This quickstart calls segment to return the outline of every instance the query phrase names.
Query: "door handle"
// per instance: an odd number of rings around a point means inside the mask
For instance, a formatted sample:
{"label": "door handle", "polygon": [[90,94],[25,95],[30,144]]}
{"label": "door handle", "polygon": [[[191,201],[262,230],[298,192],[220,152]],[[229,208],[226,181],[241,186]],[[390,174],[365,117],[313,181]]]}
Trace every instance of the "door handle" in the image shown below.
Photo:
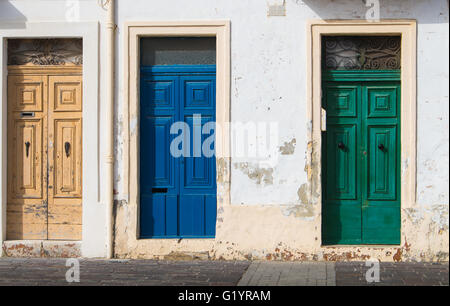
{"label": "door handle", "polygon": [[70,144],[69,142],[65,142],[65,147],[64,145],[65,149],[66,157],[68,158],[70,155]]}
{"label": "door handle", "polygon": [[28,142],[25,142],[26,152],[26,156],[28,159],[29,154],[29,150],[31,143],[27,141]]}
{"label": "door handle", "polygon": [[342,150],[345,148],[345,144],[343,142],[339,142],[338,144],[338,148]]}
{"label": "door handle", "polygon": [[384,151],[385,148],[383,144],[379,144],[378,147],[380,150]]}

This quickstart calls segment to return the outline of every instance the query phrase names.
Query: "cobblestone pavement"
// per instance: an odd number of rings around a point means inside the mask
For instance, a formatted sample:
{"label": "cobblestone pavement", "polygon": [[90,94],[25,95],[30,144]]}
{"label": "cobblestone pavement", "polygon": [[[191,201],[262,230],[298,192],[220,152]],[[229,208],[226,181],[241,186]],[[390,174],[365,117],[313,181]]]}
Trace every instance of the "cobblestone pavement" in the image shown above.
{"label": "cobblestone pavement", "polygon": [[[382,286],[449,286],[449,264],[431,263],[380,263],[380,281],[369,285]],[[368,285],[366,279],[366,273],[370,267],[366,267],[365,263],[336,263],[336,284],[339,286],[355,286],[357,285],[364,286]]]}
{"label": "cobblestone pavement", "polygon": [[[107,285],[152,286],[235,286],[249,265],[249,262],[208,261],[161,261],[139,260],[80,260],[80,285]],[[67,283],[65,275],[70,267],[66,267],[66,259],[22,259],[0,258],[0,285],[76,285],[76,283]]]}
{"label": "cobblestone pavement", "polygon": [[142,285],[183,286],[288,286],[313,286],[382,285],[386,286],[411,285],[449,285],[449,263],[442,264],[430,263],[380,263],[380,282],[369,284],[366,280],[366,272],[371,268],[360,262],[340,263],[276,262],[208,261],[163,261],[141,260],[90,260],[80,259],[80,283],[67,283],[65,275],[70,267],[66,267],[66,259],[34,259],[0,258],[0,286],[5,285],[125,285],[138,286]]}

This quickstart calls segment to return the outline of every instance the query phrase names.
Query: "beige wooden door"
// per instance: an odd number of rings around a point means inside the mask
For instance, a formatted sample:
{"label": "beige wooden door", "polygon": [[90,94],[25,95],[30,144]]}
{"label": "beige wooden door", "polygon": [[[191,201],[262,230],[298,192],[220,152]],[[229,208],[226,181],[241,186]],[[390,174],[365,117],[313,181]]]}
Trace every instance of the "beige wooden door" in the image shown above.
{"label": "beige wooden door", "polygon": [[9,76],[8,81],[8,193],[7,216],[7,239],[11,240],[22,239],[47,239],[47,169],[46,165],[47,157],[47,109],[47,89],[46,76]]}
{"label": "beige wooden door", "polygon": [[8,190],[7,239],[26,240],[38,239],[61,240],[81,240],[82,212],[82,77],[77,75],[46,75],[33,76],[8,76],[8,83],[8,145]]}
{"label": "beige wooden door", "polygon": [[82,213],[82,176],[82,89],[81,76],[49,76],[49,109],[48,114],[49,156],[48,160],[49,170],[48,203],[48,239],[57,240],[81,240]]}

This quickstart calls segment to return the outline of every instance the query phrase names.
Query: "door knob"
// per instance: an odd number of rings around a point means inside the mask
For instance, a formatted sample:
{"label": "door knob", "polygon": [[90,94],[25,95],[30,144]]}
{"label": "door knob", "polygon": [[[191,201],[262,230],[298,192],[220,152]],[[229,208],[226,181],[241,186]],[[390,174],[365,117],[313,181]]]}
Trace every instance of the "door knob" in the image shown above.
{"label": "door knob", "polygon": [[66,157],[68,158],[70,155],[70,144],[69,142],[65,142],[65,149]]}
{"label": "door knob", "polygon": [[340,149],[344,149],[345,147],[344,143],[340,142],[338,144],[338,148]]}
{"label": "door knob", "polygon": [[384,151],[385,148],[383,144],[379,144],[378,147],[380,150]]}
{"label": "door knob", "polygon": [[28,159],[29,153],[30,142],[26,141],[28,142],[25,142],[26,150],[26,156]]}

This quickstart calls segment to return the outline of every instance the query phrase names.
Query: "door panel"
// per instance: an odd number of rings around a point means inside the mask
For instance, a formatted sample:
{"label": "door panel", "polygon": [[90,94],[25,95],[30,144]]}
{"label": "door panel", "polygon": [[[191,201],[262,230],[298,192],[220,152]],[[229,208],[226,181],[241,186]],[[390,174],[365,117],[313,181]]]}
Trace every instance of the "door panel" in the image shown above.
{"label": "door panel", "polygon": [[216,216],[216,195],[185,195],[180,197],[180,231],[184,238],[214,238],[215,234]]}
{"label": "door panel", "polygon": [[41,112],[45,109],[43,107],[44,91],[46,90],[43,86],[47,84],[45,83],[44,77],[40,76],[9,76],[8,79],[9,84],[8,87],[8,98],[10,102],[9,104],[11,111],[28,111]]}
{"label": "door panel", "polygon": [[350,80],[323,82],[324,93],[323,106],[327,112],[327,127],[324,136],[323,152],[324,156],[323,167],[323,243],[328,244],[400,244],[400,171],[399,167],[400,155],[400,84],[396,81],[369,81],[354,82],[355,77]]}
{"label": "door panel", "polygon": [[361,125],[360,118],[361,105],[357,105],[361,95],[359,85],[355,83],[342,84],[335,82],[325,82],[323,86],[324,90],[323,106],[327,112],[327,124],[323,147],[324,152],[323,169],[323,182],[324,194],[323,199],[324,203],[323,216],[323,239],[325,243],[334,244],[349,244],[361,242],[361,208],[360,185],[358,181],[359,161],[356,156],[360,146],[359,142]]}
{"label": "door panel", "polygon": [[11,161],[14,166],[15,171],[12,172],[11,178],[12,187],[14,198],[28,198],[43,199],[43,168],[42,160],[43,144],[42,133],[43,135],[42,119],[32,120],[15,119],[11,130],[16,134],[12,139]]}
{"label": "door panel", "polygon": [[56,169],[55,173],[54,192],[54,197],[81,197],[81,119],[57,119],[53,121],[55,126],[54,129],[55,133],[54,142],[54,156]]}
{"label": "door panel", "polygon": [[362,222],[361,208],[361,204],[359,203],[344,202],[344,203],[330,201],[326,203],[326,208],[323,212],[323,223],[327,225],[323,227],[323,239],[326,244],[357,244],[361,243],[362,230],[361,226]]}
{"label": "door panel", "polygon": [[356,173],[357,169],[356,164],[356,125],[330,125],[328,129],[327,138],[328,149],[327,160],[327,165],[334,165],[328,169],[327,198],[329,200],[356,200],[356,186],[357,188]]}
{"label": "door panel", "polygon": [[401,223],[400,212],[400,113],[400,82],[368,82],[362,84],[363,97],[362,101],[366,116],[364,120],[365,124],[365,145],[367,152],[364,174],[362,181],[364,185],[362,212],[363,216],[362,229],[362,242],[368,244],[400,244]]}
{"label": "door panel", "polygon": [[395,200],[397,195],[396,188],[396,180],[397,166],[396,162],[397,156],[397,132],[395,126],[368,126],[368,139],[369,149],[368,153],[369,157],[368,176],[368,200]]}
{"label": "door panel", "polygon": [[184,89],[184,110],[187,111],[191,110],[206,111],[214,112],[215,102],[214,78],[208,77],[196,77],[190,76],[188,77],[181,77],[181,85]]}
{"label": "door panel", "polygon": [[384,203],[381,205],[374,205],[363,207],[363,228],[362,232],[363,234],[362,241],[366,244],[400,244],[401,240],[401,223],[400,208],[398,204],[390,204],[393,206],[389,206],[389,203]]}
{"label": "door panel", "polygon": [[172,76],[150,76],[142,77],[141,84],[141,108],[140,131],[140,187],[141,199],[140,224],[141,238],[153,238],[176,237],[178,232],[178,165],[170,150],[170,145],[174,138],[170,131],[173,124],[177,121],[176,103],[178,83],[177,78]]}
{"label": "door panel", "polygon": [[143,107],[144,112],[153,112],[169,111],[173,114],[175,111],[175,98],[177,86],[177,79],[174,77],[156,76],[148,79],[144,79],[141,87],[144,91],[142,97],[141,107]]}
{"label": "door panel", "polygon": [[141,238],[146,238],[147,236],[154,237],[161,237],[166,234],[165,225],[166,214],[165,209],[165,203],[166,195],[146,195],[143,193],[140,198],[141,200],[141,207],[140,211],[141,217],[141,222],[140,226],[141,230]]}
{"label": "door panel", "polygon": [[57,240],[82,240],[82,106],[82,76],[49,76],[49,110],[48,114],[49,126],[49,153],[48,166],[49,170],[48,215],[48,239]]}
{"label": "door panel", "polygon": [[204,235],[204,214],[205,210],[204,205],[204,196],[196,195],[184,195],[180,197],[180,233],[182,233],[183,237],[193,237],[191,238],[199,237]]}
{"label": "door panel", "polygon": [[[216,209],[216,162],[215,155],[208,157],[203,149],[203,144],[210,134],[203,133],[203,127],[210,122],[215,122],[215,75],[189,75],[187,76],[180,76],[180,87],[182,106],[180,115],[183,120],[189,127],[191,132],[189,136],[191,145],[189,157],[182,158],[180,170],[181,174],[180,189],[180,233],[183,237],[194,238],[207,238],[214,237],[215,233],[215,214],[205,214]],[[209,227],[207,231],[207,223]]]}
{"label": "door panel", "polygon": [[157,144],[159,149],[153,151],[149,154],[144,155],[141,164],[142,171],[147,175],[144,177],[149,179],[142,182],[145,184],[143,187],[148,189],[151,193],[151,188],[165,188],[174,189],[176,176],[175,173],[175,163],[174,159],[170,153],[170,141],[172,138],[170,131],[171,126],[174,122],[174,116],[168,117],[152,117],[144,118],[145,122],[142,122],[141,126],[143,127],[141,142],[142,150],[146,152],[151,144]]}
{"label": "door panel", "polygon": [[398,86],[380,85],[375,86],[371,85],[369,86],[365,86],[365,91],[368,103],[368,118],[387,117],[397,117],[397,106]]}
{"label": "door panel", "polygon": [[205,198],[205,236],[208,237],[215,237],[216,229],[217,206],[217,196],[215,195],[206,195]]}
{"label": "door panel", "polygon": [[357,106],[358,90],[358,86],[354,85],[327,85],[325,93],[325,100],[327,107],[327,116],[332,117],[357,117]]}
{"label": "door panel", "polygon": [[49,158],[48,162],[49,170],[48,232],[48,239],[57,240],[82,240],[82,234],[82,131],[82,76],[49,76],[49,110],[48,114],[49,122]]}
{"label": "door panel", "polygon": [[199,192],[203,194],[209,193],[214,195],[215,189],[215,160],[214,156],[208,158],[204,156],[202,147],[204,142],[211,135],[202,133],[202,127],[209,122],[214,122],[212,116],[203,116],[195,118],[191,116],[186,116],[184,120],[190,128],[190,142],[192,146],[190,149],[190,157],[186,157],[182,163],[183,179],[183,183],[181,192],[185,194],[195,193]]}
{"label": "door panel", "polygon": [[[177,82],[176,78],[172,77],[159,76],[149,77],[143,78],[141,86],[141,108],[140,131],[140,146],[141,156],[140,160],[141,182],[141,193],[148,195],[152,195],[152,188],[168,188],[168,193],[175,194],[177,177],[176,172],[177,165],[170,151],[170,144],[174,138],[170,131],[171,127],[177,120],[177,115],[175,105]],[[157,150],[152,149],[157,146]]]}
{"label": "door panel", "polygon": [[[140,192],[141,196],[140,225],[141,238],[198,238],[213,237],[215,233],[216,203],[215,172],[215,156],[205,157],[202,153],[202,145],[205,139],[211,135],[201,133],[204,124],[215,120],[215,75],[189,71],[179,67],[158,67],[157,72],[149,72],[146,67],[141,74],[140,166]],[[171,144],[176,138],[178,147],[174,146],[175,151],[184,152],[181,156],[171,154]],[[179,126],[172,126],[176,121]],[[181,132],[182,127],[189,127]]]}
{"label": "door panel", "polygon": [[47,158],[46,118],[45,113],[47,109],[43,101],[47,100],[46,87],[46,78],[41,76],[8,76],[8,171],[7,236],[7,240],[47,239],[47,181],[45,165]]}
{"label": "door panel", "polygon": [[[184,106],[181,110],[181,117],[189,127],[191,132],[189,136],[191,145],[189,157],[185,157],[181,164],[182,181],[180,185],[181,188],[180,193],[183,195],[191,195],[196,194],[207,195],[216,195],[216,187],[215,155],[208,157],[206,150],[204,150],[203,145],[210,134],[203,133],[203,128],[207,123],[215,121],[215,75],[191,75],[189,76],[180,76],[181,96],[180,98]],[[205,201],[202,197],[199,201]]]}
{"label": "door panel", "polygon": [[82,112],[82,84],[80,76],[60,76],[58,77],[50,77],[50,100],[54,102],[53,107],[54,105],[53,112]]}

